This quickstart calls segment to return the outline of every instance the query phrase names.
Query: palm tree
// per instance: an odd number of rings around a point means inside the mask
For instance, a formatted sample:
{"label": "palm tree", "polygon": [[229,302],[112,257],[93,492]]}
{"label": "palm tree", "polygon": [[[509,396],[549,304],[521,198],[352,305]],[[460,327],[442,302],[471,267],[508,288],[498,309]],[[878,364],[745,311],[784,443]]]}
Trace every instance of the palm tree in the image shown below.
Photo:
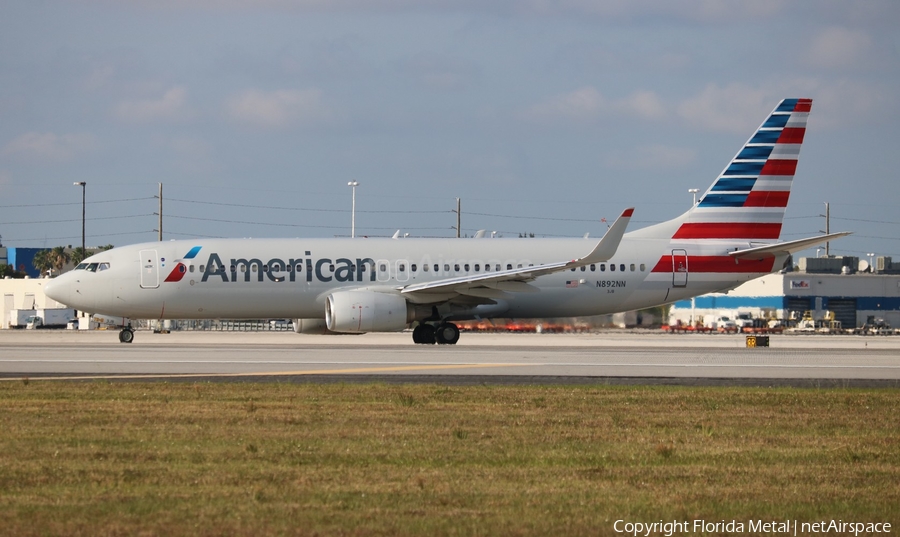
{"label": "palm tree", "polygon": [[54,266],[51,260],[51,250],[41,250],[35,254],[32,263],[34,267],[39,270],[42,275],[46,272],[50,270]]}
{"label": "palm tree", "polygon": [[61,272],[63,268],[70,260],[70,255],[63,246],[56,246],[49,254],[52,266],[59,272]]}
{"label": "palm tree", "polygon": [[73,248],[71,255],[71,260],[76,266],[84,260],[88,256],[86,256],[82,247],[78,246],[78,247]]}
{"label": "palm tree", "polygon": [[99,249],[101,251],[106,251],[114,248],[114,245],[110,244],[106,244],[108,245],[100,246]]}

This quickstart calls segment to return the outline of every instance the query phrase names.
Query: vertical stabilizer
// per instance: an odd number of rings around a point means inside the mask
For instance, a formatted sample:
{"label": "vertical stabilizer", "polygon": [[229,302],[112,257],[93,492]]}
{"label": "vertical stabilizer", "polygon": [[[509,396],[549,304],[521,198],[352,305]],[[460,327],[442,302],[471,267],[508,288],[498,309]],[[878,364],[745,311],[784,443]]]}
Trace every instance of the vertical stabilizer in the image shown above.
{"label": "vertical stabilizer", "polygon": [[811,105],[812,99],[785,99],[773,111],[705,193],[698,204],[682,217],[683,221],[673,235],[672,239],[728,239],[775,240],[779,237]]}

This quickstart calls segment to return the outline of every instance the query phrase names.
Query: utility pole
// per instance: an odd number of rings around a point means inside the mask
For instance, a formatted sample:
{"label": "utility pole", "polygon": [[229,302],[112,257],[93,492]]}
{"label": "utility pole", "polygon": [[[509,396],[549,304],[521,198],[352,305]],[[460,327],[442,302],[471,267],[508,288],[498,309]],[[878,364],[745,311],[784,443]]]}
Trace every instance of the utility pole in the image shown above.
{"label": "utility pole", "polygon": [[456,198],[456,208],[455,212],[457,216],[455,230],[456,228],[456,238],[461,238],[461,198]]}
{"label": "utility pole", "polygon": [[352,197],[351,220],[351,238],[355,238],[355,195],[356,187],[360,184],[356,181],[351,181],[347,183],[352,189]]}
{"label": "utility pole", "polygon": [[72,183],[76,186],[81,186],[83,195],[82,198],[82,255],[85,259],[87,257],[87,253],[85,248],[85,216],[86,182],[82,181]]}
{"label": "utility pole", "polygon": [[[824,216],[825,220],[825,227],[824,234],[830,234],[830,204],[827,202],[825,202],[825,214],[819,216]],[[830,241],[826,241],[825,248],[826,258],[830,257]]]}
{"label": "utility pole", "polygon": [[161,243],[163,240],[163,189],[161,181],[159,184],[159,209],[158,213],[159,217],[158,222],[158,239]]}

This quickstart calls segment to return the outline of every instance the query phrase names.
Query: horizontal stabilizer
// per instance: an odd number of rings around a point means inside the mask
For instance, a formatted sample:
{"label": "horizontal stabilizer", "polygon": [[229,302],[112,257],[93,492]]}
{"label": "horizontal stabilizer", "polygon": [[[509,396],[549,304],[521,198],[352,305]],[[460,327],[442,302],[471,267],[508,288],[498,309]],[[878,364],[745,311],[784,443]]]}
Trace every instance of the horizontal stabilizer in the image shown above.
{"label": "horizontal stabilizer", "polygon": [[840,232],[820,236],[773,244],[764,246],[729,252],[729,256],[738,259],[759,259],[783,255],[791,254],[831,240],[843,237],[851,234],[851,232]]}

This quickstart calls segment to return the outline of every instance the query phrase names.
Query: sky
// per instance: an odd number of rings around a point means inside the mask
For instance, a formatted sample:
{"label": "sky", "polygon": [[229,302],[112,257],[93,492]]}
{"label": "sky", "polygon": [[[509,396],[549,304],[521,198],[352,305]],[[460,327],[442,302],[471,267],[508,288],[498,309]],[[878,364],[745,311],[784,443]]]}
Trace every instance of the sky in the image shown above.
{"label": "sky", "polygon": [[329,0],[0,0],[0,241],[5,246],[46,248],[81,244],[82,188],[72,183],[85,181],[87,246],[122,245],[157,240],[159,183],[163,185],[163,239],[216,237],[329,237],[350,235],[352,180],[356,186],[356,235],[455,237],[456,199],[460,197],[462,236],[484,229],[505,236],[600,236],[624,207],[636,207],[631,230],[678,216],[691,205],[691,187],[705,191],[782,97],[815,99],[782,234],[784,241],[815,235],[825,228],[825,202],[830,203],[830,230],[855,232],[831,244],[831,254],[900,257],[900,127],[900,4],[894,0],[759,0],[752,2],[713,0]]}

